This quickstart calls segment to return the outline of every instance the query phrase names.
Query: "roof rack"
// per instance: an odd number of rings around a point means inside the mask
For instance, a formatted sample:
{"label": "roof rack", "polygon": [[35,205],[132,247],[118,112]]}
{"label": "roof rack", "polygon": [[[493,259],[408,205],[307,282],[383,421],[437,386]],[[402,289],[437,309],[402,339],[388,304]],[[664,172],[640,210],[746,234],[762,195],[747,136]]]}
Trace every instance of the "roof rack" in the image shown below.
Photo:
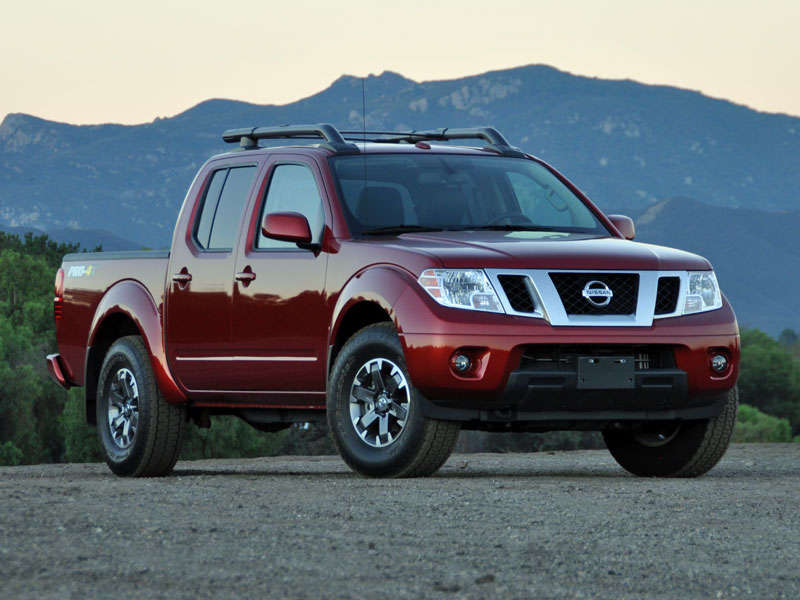
{"label": "roof rack", "polygon": [[242,149],[254,149],[258,147],[257,140],[262,139],[307,139],[320,138],[324,141],[319,146],[340,154],[352,154],[360,152],[356,144],[348,143],[334,126],[326,123],[319,124],[293,125],[232,129],[225,131],[222,136],[224,141],[230,143],[239,142]]}
{"label": "roof rack", "polygon": [[[505,137],[496,129],[492,127],[477,127],[473,128],[447,128],[406,132],[374,131],[343,131],[342,133],[345,137],[354,135],[363,136],[361,140],[388,143],[395,143],[402,142],[415,143],[421,141],[445,141],[461,139],[482,139],[488,142],[488,148],[502,155],[518,157],[525,157],[524,153],[509,144]],[[365,137],[375,135],[384,137],[368,139]]]}
{"label": "roof rack", "polygon": [[447,128],[406,132],[380,131],[340,131],[330,123],[312,124],[232,129],[225,131],[222,136],[224,141],[230,143],[240,143],[242,149],[254,149],[258,147],[257,140],[262,139],[322,139],[320,146],[339,154],[352,154],[359,153],[358,147],[345,139],[368,142],[393,143],[414,143],[422,141],[445,141],[463,139],[482,139],[489,143],[486,148],[504,156],[525,157],[524,153],[510,145],[504,136],[496,129],[492,127],[458,128]]}

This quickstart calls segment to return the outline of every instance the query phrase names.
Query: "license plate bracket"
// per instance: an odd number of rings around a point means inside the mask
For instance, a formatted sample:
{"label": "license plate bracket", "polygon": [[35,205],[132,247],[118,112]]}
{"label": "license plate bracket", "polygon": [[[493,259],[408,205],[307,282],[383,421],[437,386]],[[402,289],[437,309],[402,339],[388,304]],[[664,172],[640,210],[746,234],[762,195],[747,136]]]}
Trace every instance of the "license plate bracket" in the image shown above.
{"label": "license plate bracket", "polygon": [[579,357],[577,377],[577,389],[633,389],[635,385],[635,362],[633,356],[596,356],[592,357]]}

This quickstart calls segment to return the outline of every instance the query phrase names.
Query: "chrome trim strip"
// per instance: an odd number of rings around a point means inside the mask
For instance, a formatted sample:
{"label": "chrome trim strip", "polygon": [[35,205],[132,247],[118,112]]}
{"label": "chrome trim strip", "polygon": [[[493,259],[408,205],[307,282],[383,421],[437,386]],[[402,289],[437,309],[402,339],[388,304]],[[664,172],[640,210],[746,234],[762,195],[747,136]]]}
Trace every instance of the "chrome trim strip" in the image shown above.
{"label": "chrome trim strip", "polygon": [[266,395],[270,394],[285,395],[294,395],[298,394],[309,395],[326,395],[326,391],[279,391],[251,390],[217,390],[193,389],[190,392],[216,394],[233,394],[242,395],[246,394],[255,395]]}
{"label": "chrome trim strip", "polygon": [[315,357],[267,356],[269,357],[258,356],[205,356],[195,357],[177,356],[176,361],[197,362],[236,362],[240,361],[255,362],[315,362],[319,359]]}

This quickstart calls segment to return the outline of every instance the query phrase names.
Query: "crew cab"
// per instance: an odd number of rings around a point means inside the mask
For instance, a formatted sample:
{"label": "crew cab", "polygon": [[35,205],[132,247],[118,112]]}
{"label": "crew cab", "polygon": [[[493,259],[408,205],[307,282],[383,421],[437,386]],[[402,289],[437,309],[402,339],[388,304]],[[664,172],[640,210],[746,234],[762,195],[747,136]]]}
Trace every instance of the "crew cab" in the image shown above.
{"label": "crew cab", "polygon": [[[461,429],[500,431],[598,430],[621,467],[641,476],[698,476],[716,465],[728,447],[736,416],[739,334],[735,316],[707,259],[683,251],[635,242],[632,219],[603,213],[565,177],[543,161],[512,147],[495,128],[478,128],[401,132],[341,132],[329,124],[250,128],[226,131],[222,139],[239,147],[207,160],[185,195],[169,251],[87,253],[66,255],[56,277],[54,306],[59,353],[46,357],[52,377],[64,387],[85,386],[87,422],[96,425],[106,461],[114,474],[153,477],[172,471],[187,422],[208,426],[212,415],[234,414],[267,433],[302,422],[325,420],[343,458],[357,473],[379,477],[427,476],[435,472],[450,456]],[[480,140],[479,147],[455,145],[465,139]]]}

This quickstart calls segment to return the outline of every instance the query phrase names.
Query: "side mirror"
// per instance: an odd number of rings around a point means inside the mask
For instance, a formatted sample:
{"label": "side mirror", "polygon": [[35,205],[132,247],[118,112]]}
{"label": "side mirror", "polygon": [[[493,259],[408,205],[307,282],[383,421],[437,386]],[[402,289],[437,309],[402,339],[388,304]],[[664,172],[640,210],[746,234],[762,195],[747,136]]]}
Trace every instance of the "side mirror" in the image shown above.
{"label": "side mirror", "polygon": [[310,244],[312,239],[309,223],[306,217],[296,212],[282,212],[280,213],[270,213],[265,216],[262,225],[262,232],[264,236],[274,239],[302,244]]}
{"label": "side mirror", "polygon": [[633,221],[631,218],[624,215],[608,215],[609,220],[619,232],[624,237],[629,240],[633,240],[635,236],[635,226]]}

